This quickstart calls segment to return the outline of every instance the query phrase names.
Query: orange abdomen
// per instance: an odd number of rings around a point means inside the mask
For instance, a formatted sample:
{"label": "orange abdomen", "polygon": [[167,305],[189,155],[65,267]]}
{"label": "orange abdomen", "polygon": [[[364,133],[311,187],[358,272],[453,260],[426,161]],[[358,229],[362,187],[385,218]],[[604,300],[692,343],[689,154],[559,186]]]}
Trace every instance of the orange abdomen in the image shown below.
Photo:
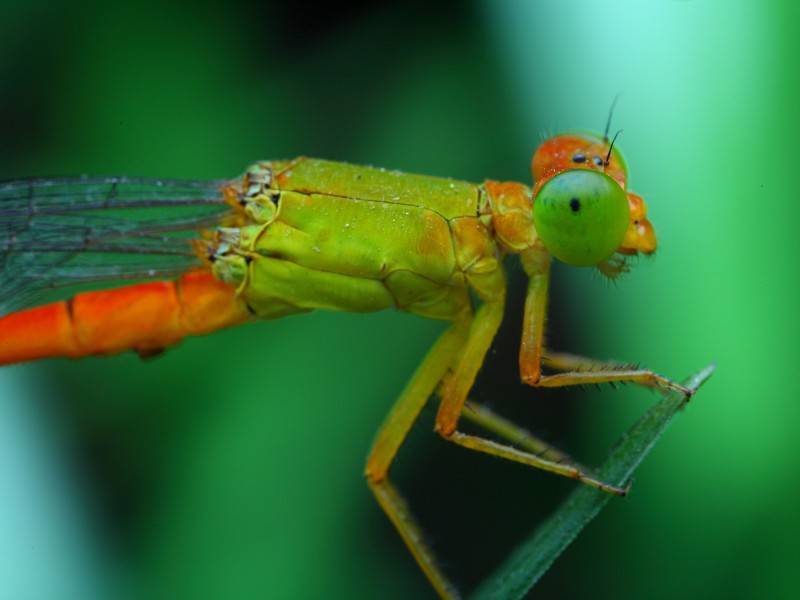
{"label": "orange abdomen", "polygon": [[77,294],[71,299],[16,312],[0,318],[0,365],[53,357],[76,358],[89,355],[118,353],[127,350],[134,350],[143,355],[152,354],[175,344],[186,336],[203,334],[246,321],[250,315],[244,303],[237,298],[233,288],[215,279],[208,271],[196,270],[181,276],[178,280],[151,282],[107,290]]}

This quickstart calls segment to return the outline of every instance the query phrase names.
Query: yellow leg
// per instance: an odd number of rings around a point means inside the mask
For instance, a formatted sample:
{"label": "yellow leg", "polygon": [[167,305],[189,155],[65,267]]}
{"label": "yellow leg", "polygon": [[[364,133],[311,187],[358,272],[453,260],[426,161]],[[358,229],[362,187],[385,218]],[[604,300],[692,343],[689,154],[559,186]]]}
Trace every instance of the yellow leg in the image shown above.
{"label": "yellow leg", "polygon": [[524,383],[528,383],[538,381],[541,373],[541,359],[544,337],[544,325],[547,309],[551,258],[545,249],[535,246],[528,251],[521,254],[520,259],[528,277],[528,283],[523,318],[523,324],[519,357],[520,376]]}
{"label": "yellow leg", "polygon": [[476,436],[467,435],[456,431],[447,439],[461,446],[524,464],[563,476],[575,479],[590,486],[615,495],[623,496],[628,492],[629,486],[622,488],[603,482],[593,477],[586,468],[577,463],[566,454],[509,421],[492,412],[487,408],[468,401],[462,413],[464,417],[482,427],[504,438],[516,446],[523,448],[528,452]]}
{"label": "yellow leg", "polygon": [[[561,387],[596,383],[627,382],[680,392],[688,398],[694,393],[688,388],[646,369],[635,369],[616,363],[602,362],[567,354],[550,353],[543,357],[544,322],[546,314],[550,266],[550,256],[543,247],[535,246],[520,255],[522,264],[529,278],[519,359],[521,380],[532,387]],[[565,372],[552,375],[541,375],[542,364]]]}
{"label": "yellow leg", "polygon": [[[499,294],[493,298],[488,298],[475,315],[462,353],[456,368],[442,388],[442,398],[436,421],[436,431],[446,439],[461,446],[576,479],[595,488],[617,495],[625,495],[627,490],[600,481],[587,474],[585,470],[574,464],[566,464],[557,460],[552,460],[480,437],[465,434],[457,430],[458,420],[464,410],[466,398],[503,316],[503,295]],[[544,444],[529,435],[525,435],[507,421],[502,420],[486,411],[482,412],[473,410],[465,410],[475,419],[482,420],[488,428],[518,438],[525,437],[529,444],[540,446]],[[559,452],[559,458],[566,456]],[[546,293],[546,284],[542,287]]]}
{"label": "yellow leg", "polygon": [[403,499],[388,479],[388,471],[397,452],[426,402],[446,373],[456,362],[471,324],[471,317],[467,316],[452,325],[436,342],[396,402],[378,433],[367,461],[365,473],[368,483],[380,505],[394,525],[435,590],[443,599],[455,599],[459,597],[458,592],[438,568],[434,555],[424,542],[420,529]]}
{"label": "yellow leg", "polygon": [[446,438],[456,430],[458,420],[467,397],[503,317],[504,305],[504,296],[500,296],[484,303],[477,311],[471,325],[467,339],[456,366],[442,388],[440,406],[437,414],[435,430]]}
{"label": "yellow leg", "polygon": [[559,463],[541,458],[533,454],[516,449],[481,437],[464,434],[456,430],[449,436],[445,436],[447,440],[467,448],[523,464],[577,480],[585,484],[605,492],[620,496],[626,495],[629,490],[629,485],[624,488],[620,488],[593,478],[581,469],[573,465]]}
{"label": "yellow leg", "polygon": [[519,447],[541,458],[558,463],[571,464],[579,468],[583,468],[567,454],[503,417],[484,406],[468,400],[462,412],[462,417],[488,431],[504,439],[514,447]]}
{"label": "yellow leg", "polygon": [[541,376],[538,382],[531,384],[540,387],[558,387],[587,384],[621,382],[627,382],[636,383],[644,386],[676,391],[683,394],[688,398],[692,396],[694,391],[678,383],[672,381],[650,370],[637,368],[628,365],[607,361],[601,361],[565,353],[546,352],[541,363],[552,369],[566,372],[550,375]]}

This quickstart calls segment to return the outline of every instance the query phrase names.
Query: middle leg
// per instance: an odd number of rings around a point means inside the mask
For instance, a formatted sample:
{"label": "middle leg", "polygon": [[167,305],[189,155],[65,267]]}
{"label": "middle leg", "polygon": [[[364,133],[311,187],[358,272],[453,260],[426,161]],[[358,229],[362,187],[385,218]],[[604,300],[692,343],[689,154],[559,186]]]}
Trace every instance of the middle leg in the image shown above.
{"label": "middle leg", "polygon": [[508,441],[510,446],[504,445],[481,437],[469,435],[456,431],[448,440],[464,447],[524,464],[556,474],[577,480],[591,487],[616,495],[623,496],[628,492],[629,486],[622,488],[604,482],[594,477],[589,470],[573,460],[570,456],[508,420],[498,415],[486,407],[468,401],[465,405],[462,414],[466,419]]}
{"label": "middle leg", "polygon": [[526,439],[527,443],[540,446],[544,444],[529,435],[523,435],[519,429],[513,429],[509,422],[500,420],[485,411],[481,412],[465,408],[466,398],[502,318],[503,310],[502,296],[484,303],[475,315],[457,365],[442,386],[440,407],[436,419],[436,431],[446,440],[467,448],[572,478],[603,491],[617,495],[625,495],[628,490],[599,480],[589,475],[585,469],[571,462],[564,461],[565,455],[557,451],[547,458],[481,437],[463,433],[457,429],[459,418],[466,411],[473,420],[478,420],[489,429],[502,432],[518,439]]}

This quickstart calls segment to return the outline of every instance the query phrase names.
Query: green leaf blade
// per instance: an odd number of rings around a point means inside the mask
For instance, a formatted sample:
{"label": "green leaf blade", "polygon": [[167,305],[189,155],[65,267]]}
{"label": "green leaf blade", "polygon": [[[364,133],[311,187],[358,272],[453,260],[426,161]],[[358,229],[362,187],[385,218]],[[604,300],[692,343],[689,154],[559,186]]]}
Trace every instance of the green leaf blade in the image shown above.
{"label": "green leaf blade", "polygon": [[[608,494],[586,486],[580,486],[569,495],[552,516],[536,529],[509,557],[503,564],[481,584],[472,596],[473,600],[502,600],[523,598],[588,523],[595,517],[612,497]],[[670,392],[660,401],[648,410],[621,438],[597,473],[600,480],[623,487],[666,428],[672,418],[688,402],[684,396],[676,392]],[[711,375],[716,367],[712,364],[687,379],[684,384],[693,391],[697,390]]]}

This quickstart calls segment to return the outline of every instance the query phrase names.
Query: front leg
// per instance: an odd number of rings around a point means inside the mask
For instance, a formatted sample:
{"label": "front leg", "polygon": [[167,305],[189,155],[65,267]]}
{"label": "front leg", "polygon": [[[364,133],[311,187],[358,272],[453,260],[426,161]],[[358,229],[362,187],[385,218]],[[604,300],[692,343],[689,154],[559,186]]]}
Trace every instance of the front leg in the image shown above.
{"label": "front leg", "polygon": [[[636,383],[644,386],[677,391],[689,398],[692,394],[691,390],[652,371],[614,362],[604,362],[564,353],[545,353],[543,349],[543,335],[547,306],[551,258],[542,246],[535,246],[521,255],[522,264],[529,278],[525,307],[520,355],[520,374],[523,382],[534,387],[562,387],[578,385],[619,382],[624,383]],[[564,372],[551,375],[541,375],[542,365]]]}
{"label": "front leg", "polygon": [[562,373],[541,376],[537,383],[531,384],[537,387],[561,387],[575,385],[623,382],[629,382],[653,388],[676,391],[689,398],[695,393],[690,389],[650,370],[626,364],[609,361],[602,361],[566,353],[560,353],[545,351],[542,360],[542,365]]}
{"label": "front leg", "polygon": [[542,244],[538,243],[520,255],[521,262],[528,277],[528,284],[523,317],[523,325],[519,358],[520,375],[523,382],[529,385],[535,385],[541,379],[541,368],[544,333],[544,325],[548,303],[551,257]]}

